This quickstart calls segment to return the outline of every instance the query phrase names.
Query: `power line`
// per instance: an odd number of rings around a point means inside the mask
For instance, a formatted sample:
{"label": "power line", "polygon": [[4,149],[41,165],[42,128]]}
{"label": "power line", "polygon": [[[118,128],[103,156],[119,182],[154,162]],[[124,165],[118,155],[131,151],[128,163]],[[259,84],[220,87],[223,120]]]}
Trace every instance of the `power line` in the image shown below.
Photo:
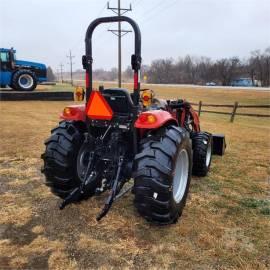
{"label": "power line", "polygon": [[73,56],[71,50],[69,51],[69,55],[66,56],[69,58],[70,72],[71,84],[73,87],[73,70],[72,69],[74,62],[72,62],[72,59],[76,56]]}
{"label": "power line", "polygon": [[153,3],[152,7],[149,9],[143,10],[139,13],[141,13],[140,15],[144,17],[144,16],[149,14],[150,13],[151,13],[157,9],[161,6],[163,5],[161,4],[166,4],[166,1],[162,0],[158,2],[157,0],[153,1],[155,2],[155,4]]}
{"label": "power line", "polygon": [[[79,40],[78,38],[78,41],[75,43],[74,44],[71,48],[71,50],[77,49],[79,46],[80,45],[82,44],[83,40],[83,36],[81,36]],[[100,11],[98,12],[97,17],[100,17],[102,13],[103,13],[107,6],[107,3],[105,3],[102,7]],[[61,59],[64,60],[64,59],[65,58]]]}
{"label": "power line", "polygon": [[150,9],[146,10],[142,15],[143,18],[144,16],[144,21],[146,17],[146,20],[149,16],[149,13],[151,17],[151,14],[155,14],[156,13],[156,9],[157,11],[161,6],[161,9],[163,5],[164,7],[164,3],[166,6],[166,2],[163,0],[160,1]]}
{"label": "power line", "polygon": [[134,4],[135,3],[139,0],[133,0],[131,3],[133,6]]}
{"label": "power line", "polygon": [[[128,33],[132,31],[128,30],[122,30],[121,27],[121,22],[118,22],[118,30],[113,30],[109,29],[107,30],[111,32],[114,34],[118,37],[118,86],[120,89],[122,78],[121,79],[122,72],[122,61],[121,42],[121,38]],[[131,3],[129,7],[130,8],[121,8],[121,0],[118,0],[118,7],[110,7],[109,1],[107,4],[107,8],[119,16],[121,16],[126,13],[133,10],[132,9]]]}
{"label": "power line", "polygon": [[97,17],[100,17],[103,12],[106,8],[107,7],[107,3],[105,3],[105,4],[97,15]]}
{"label": "power line", "polygon": [[[160,16],[164,15],[165,11],[166,11],[176,4],[176,3],[180,1],[178,0],[174,0],[176,1],[171,2],[171,4],[164,6],[162,6],[162,13],[158,16]],[[156,13],[157,11],[158,13],[157,8],[161,7],[158,5],[152,10],[155,10],[155,12],[151,14],[149,14],[151,15],[147,17],[141,22],[145,22],[143,23],[147,22],[151,19],[156,15]]]}
{"label": "power line", "polygon": [[[137,0],[133,1],[133,7],[137,7],[136,8],[144,2],[142,0],[138,0],[136,1]],[[134,3],[135,2],[135,5]]]}

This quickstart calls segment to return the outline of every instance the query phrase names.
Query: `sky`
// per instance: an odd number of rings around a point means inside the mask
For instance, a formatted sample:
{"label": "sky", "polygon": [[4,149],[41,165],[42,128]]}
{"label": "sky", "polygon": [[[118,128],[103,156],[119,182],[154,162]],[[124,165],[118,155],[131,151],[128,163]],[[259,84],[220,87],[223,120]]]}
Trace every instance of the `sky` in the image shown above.
{"label": "sky", "polygon": [[[237,56],[244,58],[248,57],[251,51],[258,49],[263,50],[270,45],[270,0],[125,0],[121,0],[122,8],[128,8],[131,2],[133,11],[125,14],[136,20],[139,25],[142,33],[142,56],[144,64],[150,64],[153,59],[183,57],[188,54],[194,56],[206,56],[214,59]],[[84,53],[84,38],[86,30],[91,21],[98,17],[113,15],[112,11],[107,9],[105,0],[0,0],[0,47],[8,48],[13,47],[17,50],[17,58],[45,63],[56,71],[62,62],[65,71],[69,70],[68,58],[69,50],[72,50],[74,69],[82,69],[81,57]],[[117,25],[112,24],[98,26],[93,38],[94,69],[99,68],[109,69],[117,66],[117,37],[110,33],[107,29],[117,29]],[[132,32],[122,38],[123,62],[123,68],[130,64],[130,57],[134,49],[134,37]],[[117,7],[117,0],[109,0],[111,7]],[[130,26],[123,22],[122,29],[131,30]]]}

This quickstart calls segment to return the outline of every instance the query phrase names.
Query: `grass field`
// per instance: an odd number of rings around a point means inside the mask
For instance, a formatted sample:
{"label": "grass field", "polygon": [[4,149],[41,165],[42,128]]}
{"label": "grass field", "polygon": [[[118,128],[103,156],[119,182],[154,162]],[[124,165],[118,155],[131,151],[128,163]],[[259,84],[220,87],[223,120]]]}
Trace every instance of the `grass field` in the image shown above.
{"label": "grass field", "polygon": [[[225,133],[228,147],[224,157],[214,157],[210,174],[204,178],[193,178],[188,201],[182,217],[176,225],[161,227],[153,226],[146,222],[138,215],[133,206],[133,195],[129,194],[114,204],[109,215],[98,224],[94,219],[104,202],[104,196],[95,197],[76,205],[71,205],[61,212],[57,207],[60,200],[52,195],[47,187],[43,185],[44,177],[40,172],[41,162],[40,155],[44,150],[43,142],[49,135],[49,130],[57,124],[59,114],[67,102],[32,102],[1,102],[0,135],[1,135],[0,150],[0,269],[110,269],[114,268],[161,269],[270,269],[270,263],[270,172],[269,168],[270,154],[270,119],[243,117],[238,116],[233,124],[228,122],[228,116],[209,114],[202,114],[201,121],[203,129],[211,132]],[[269,92],[241,91],[227,91],[223,89],[157,88],[158,95],[164,97],[181,97],[196,102],[200,100],[219,104],[237,101],[243,104],[269,104]]]}

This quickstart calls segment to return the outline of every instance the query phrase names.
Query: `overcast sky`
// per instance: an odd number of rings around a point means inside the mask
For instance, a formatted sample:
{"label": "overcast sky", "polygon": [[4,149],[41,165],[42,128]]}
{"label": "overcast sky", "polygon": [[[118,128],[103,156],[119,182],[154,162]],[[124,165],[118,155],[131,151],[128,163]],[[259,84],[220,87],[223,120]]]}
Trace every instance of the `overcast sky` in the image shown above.
{"label": "overcast sky", "polygon": [[[207,56],[215,59],[234,56],[247,57],[252,50],[259,49],[263,50],[270,45],[270,0],[129,0],[122,0],[122,7],[128,7],[132,3],[133,11],[126,14],[138,22],[142,33],[142,56],[145,64],[150,64],[153,59],[184,56],[188,54],[196,56]],[[67,55],[71,48],[74,56],[75,68],[81,68],[81,57],[84,53],[84,37],[87,27],[92,20],[101,16],[111,16],[112,12],[106,9],[106,0],[0,0],[0,47],[8,48],[12,46],[17,50],[17,57],[26,60],[39,61],[51,66],[56,70],[62,61],[65,70],[69,69]],[[94,68],[103,68],[108,69],[117,65],[117,38],[106,29],[116,29],[118,25],[100,26],[94,36]],[[123,37],[123,64],[125,68],[130,62],[130,55],[133,51],[133,33]],[[110,0],[110,5],[114,7],[118,4],[116,0]],[[123,28],[129,30],[130,26],[123,24]]]}

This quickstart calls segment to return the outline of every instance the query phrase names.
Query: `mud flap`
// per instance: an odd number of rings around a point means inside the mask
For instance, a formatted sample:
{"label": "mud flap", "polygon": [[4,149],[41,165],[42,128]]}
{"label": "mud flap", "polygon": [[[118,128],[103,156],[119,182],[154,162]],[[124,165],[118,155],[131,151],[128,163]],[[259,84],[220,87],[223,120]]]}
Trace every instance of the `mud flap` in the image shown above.
{"label": "mud flap", "polygon": [[219,155],[221,156],[225,154],[226,145],[225,136],[224,134],[214,134],[212,135],[213,141],[213,155]]}

